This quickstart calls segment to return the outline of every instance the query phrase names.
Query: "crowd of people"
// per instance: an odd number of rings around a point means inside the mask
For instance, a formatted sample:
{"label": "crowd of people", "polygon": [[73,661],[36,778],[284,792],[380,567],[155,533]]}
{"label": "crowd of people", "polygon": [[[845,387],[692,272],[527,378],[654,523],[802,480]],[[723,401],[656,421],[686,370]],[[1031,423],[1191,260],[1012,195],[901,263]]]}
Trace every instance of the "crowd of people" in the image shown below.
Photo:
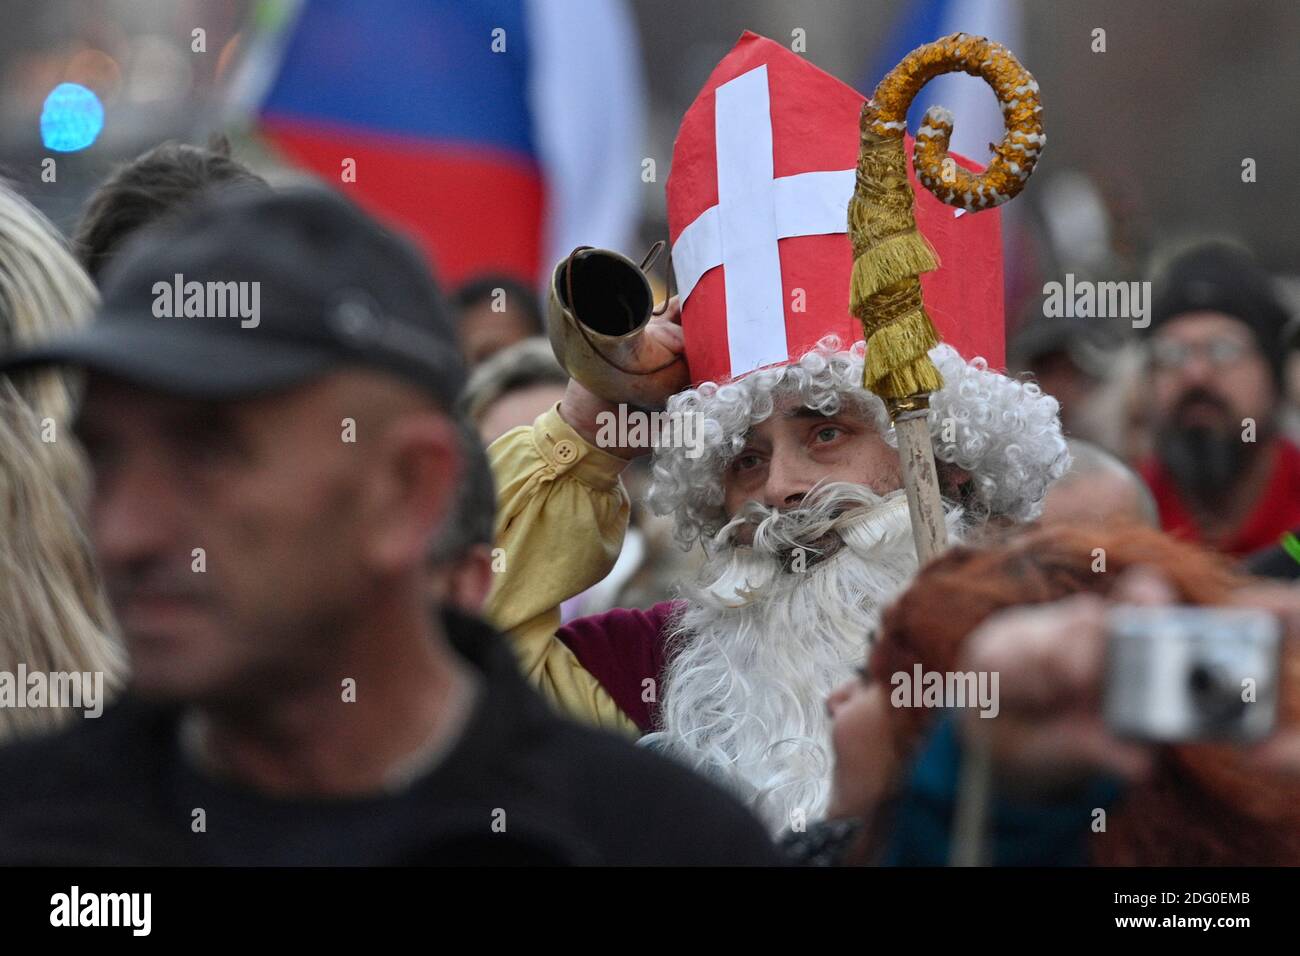
{"label": "crowd of people", "polygon": [[[534,291],[498,275],[441,291],[418,251],[333,190],[269,185],[227,151],[167,143],[118,169],[93,195],[70,244],[14,190],[0,187],[0,564],[0,672],[100,674],[112,700],[99,717],[0,698],[0,861],[9,864],[353,864],[462,863],[911,865],[948,862],[970,837],[953,828],[976,754],[989,762],[982,860],[999,864],[1300,864],[1300,594],[1288,534],[1300,526],[1300,452],[1287,429],[1288,308],[1244,247],[1213,242],[1181,250],[1154,275],[1153,319],[1121,361],[1079,371],[1080,331],[1028,327],[1012,345],[1009,375],[943,344],[930,352],[943,378],[928,417],[952,548],[922,567],[915,551],[899,456],[883,403],[863,387],[864,345],[827,334],[785,363],[679,390],[667,410],[701,421],[702,448],[602,440],[600,418],[618,407],[567,374],[552,352]],[[1129,606],[1264,609],[1281,627],[1274,728],[1264,741],[1123,735],[1106,718],[1113,609]],[[232,281],[257,285],[257,314],[158,314],[158,287],[177,277],[210,289]],[[976,708],[904,688],[930,674],[994,677]],[[667,355],[685,355],[682,303],[675,298],[645,332]]]}

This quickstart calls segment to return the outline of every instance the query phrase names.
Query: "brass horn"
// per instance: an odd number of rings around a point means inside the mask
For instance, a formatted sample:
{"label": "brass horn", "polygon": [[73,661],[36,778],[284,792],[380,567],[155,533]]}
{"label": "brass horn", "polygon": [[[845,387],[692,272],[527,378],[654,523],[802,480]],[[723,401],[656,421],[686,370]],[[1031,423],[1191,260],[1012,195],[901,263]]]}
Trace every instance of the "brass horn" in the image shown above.
{"label": "brass horn", "polygon": [[645,409],[662,409],[670,396],[689,386],[689,374],[683,355],[676,355],[642,333],[655,311],[653,294],[645,272],[664,245],[656,242],[640,266],[616,251],[580,246],[557,265],[551,276],[547,315],[548,335],[556,358],[572,378],[601,398],[615,404],[624,403]]}

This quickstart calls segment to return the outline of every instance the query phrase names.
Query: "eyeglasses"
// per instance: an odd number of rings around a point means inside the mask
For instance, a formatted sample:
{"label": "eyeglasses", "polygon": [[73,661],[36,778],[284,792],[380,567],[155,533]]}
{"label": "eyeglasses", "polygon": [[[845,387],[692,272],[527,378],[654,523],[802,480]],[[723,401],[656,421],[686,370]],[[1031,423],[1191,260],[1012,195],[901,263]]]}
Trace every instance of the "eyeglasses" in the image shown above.
{"label": "eyeglasses", "polygon": [[1161,370],[1177,370],[1185,368],[1195,356],[1202,356],[1213,368],[1225,368],[1242,360],[1252,349],[1249,345],[1239,340],[1230,338],[1215,338],[1202,343],[1192,344],[1164,339],[1157,339],[1151,343],[1150,352],[1154,365]]}

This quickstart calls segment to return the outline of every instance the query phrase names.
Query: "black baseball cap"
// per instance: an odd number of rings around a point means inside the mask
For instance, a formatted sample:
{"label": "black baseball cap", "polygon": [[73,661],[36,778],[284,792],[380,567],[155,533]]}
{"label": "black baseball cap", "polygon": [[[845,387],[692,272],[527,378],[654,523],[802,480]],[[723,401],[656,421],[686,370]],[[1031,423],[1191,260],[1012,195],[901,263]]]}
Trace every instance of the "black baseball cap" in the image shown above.
{"label": "black baseball cap", "polygon": [[271,192],[223,192],[171,224],[147,229],[130,242],[105,275],[102,301],[93,323],[70,334],[0,358],[0,373],[53,364],[85,368],[158,390],[192,398],[230,400],[289,388],[344,366],[359,365],[387,371],[426,389],[450,409],[464,386],[466,373],[449,310],[420,254],[345,198],[323,187],[294,187]]}

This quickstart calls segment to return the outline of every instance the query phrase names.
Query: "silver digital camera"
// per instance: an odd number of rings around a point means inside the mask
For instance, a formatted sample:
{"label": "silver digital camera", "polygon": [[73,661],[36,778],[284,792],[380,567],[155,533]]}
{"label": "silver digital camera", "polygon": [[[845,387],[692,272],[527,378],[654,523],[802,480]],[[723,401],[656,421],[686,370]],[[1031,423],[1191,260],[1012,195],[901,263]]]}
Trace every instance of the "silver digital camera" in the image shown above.
{"label": "silver digital camera", "polygon": [[1108,612],[1104,714],[1108,727],[1119,736],[1162,742],[1192,741],[1251,742],[1265,738],[1274,728],[1278,705],[1281,638],[1281,627],[1276,616],[1263,610],[1228,608],[1118,606]]}

